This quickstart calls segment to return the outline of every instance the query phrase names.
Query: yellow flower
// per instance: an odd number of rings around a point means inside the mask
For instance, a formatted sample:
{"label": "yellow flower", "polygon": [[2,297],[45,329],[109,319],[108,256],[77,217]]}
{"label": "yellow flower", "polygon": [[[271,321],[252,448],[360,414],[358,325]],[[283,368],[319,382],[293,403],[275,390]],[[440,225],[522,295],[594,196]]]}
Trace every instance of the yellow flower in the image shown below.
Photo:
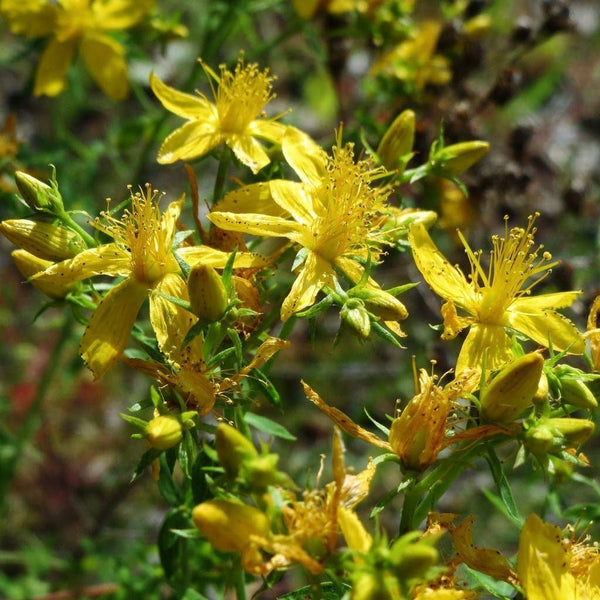
{"label": "yellow flower", "polygon": [[[189,329],[197,320],[194,315],[165,298],[162,294],[188,300],[187,288],[172,248],[177,223],[183,204],[183,197],[169,205],[162,215],[155,199],[157,193],[148,185],[145,194],[139,192],[131,195],[131,207],[120,220],[106,213],[103,221],[96,219],[93,226],[113,238],[115,242],[82,251],[73,258],[54,264],[32,279],[42,282],[60,281],[70,283],[101,275],[125,277],[103,297],[91,318],[80,345],[80,354],[96,377],[102,376],[120,356],[124,350],[139,310],[146,297],[150,297],[150,320],[162,352],[175,362],[184,360],[182,343]],[[178,253],[189,265],[201,261],[216,267],[225,267],[229,254],[204,246],[178,248]],[[256,256],[240,254],[235,266],[254,266],[265,262]],[[201,343],[198,336],[192,341],[191,347]],[[196,349],[196,354],[201,355],[201,349]]]}
{"label": "yellow flower", "polygon": [[391,50],[384,53],[376,60],[371,69],[371,74],[376,75],[383,72],[407,83],[412,83],[417,90],[422,90],[428,82],[437,85],[443,85],[449,82],[452,76],[447,59],[440,55],[435,54],[437,43],[441,30],[441,24],[434,21],[426,21],[416,28],[412,37]]}
{"label": "yellow flower", "polygon": [[121,44],[104,33],[108,31],[126,29],[138,23],[153,7],[155,0],[57,0],[0,0],[0,13],[7,21],[12,32],[30,37],[52,37],[42,55],[35,75],[34,95],[56,96],[66,88],[66,72],[78,48],[92,77],[105,94],[115,100],[123,100],[128,94],[127,66],[124,57],[125,51]]}
{"label": "yellow flower", "polygon": [[179,160],[188,160],[203,156],[222,143],[230,147],[238,159],[255,173],[271,161],[257,138],[279,144],[287,126],[275,121],[262,118],[265,105],[274,97],[272,90],[273,77],[268,74],[268,70],[260,71],[256,63],[246,65],[239,59],[234,71],[229,71],[224,66],[220,66],[220,76],[202,62],[203,67],[208,77],[214,79],[218,86],[214,94],[215,102],[210,102],[206,96],[200,93],[196,96],[181,92],[165,84],[152,73],[150,80],[152,90],[166,109],[189,121],[168,136],[159,150],[157,159],[159,163],[169,164]]}
{"label": "yellow flower", "polygon": [[298,266],[298,276],[281,308],[281,318],[285,321],[294,313],[312,305],[318,293],[326,286],[333,287],[337,277],[335,269],[339,269],[355,283],[360,279],[363,269],[356,257],[377,259],[379,255],[378,245],[383,241],[380,226],[384,220],[385,202],[390,190],[385,186],[374,187],[370,183],[387,173],[382,169],[375,168],[368,159],[355,162],[352,144],[341,146],[340,139],[333,149],[333,156],[329,157],[306,134],[289,127],[283,138],[282,149],[285,157],[302,181],[271,180],[268,186],[249,186],[247,201],[256,196],[258,205],[265,204],[265,195],[285,214],[277,214],[274,209],[266,214],[225,212],[212,212],[207,216],[214,224],[223,229],[257,235],[287,238],[302,247],[296,259]]}
{"label": "yellow flower", "polygon": [[[533,224],[537,215],[529,218],[527,229],[518,228],[506,229],[504,237],[493,236],[489,267],[486,274],[481,264],[481,252],[473,252],[463,237],[459,234],[470,262],[471,272],[468,278],[459,268],[451,265],[434,244],[426,230],[420,223],[411,227],[409,238],[416,264],[425,279],[435,292],[445,300],[441,310],[444,320],[443,339],[452,339],[465,328],[470,328],[457,362],[456,373],[468,368],[479,368],[487,351],[486,368],[494,371],[513,358],[510,346],[510,339],[504,328],[508,327],[526,335],[545,348],[551,343],[555,350],[581,354],[584,350],[584,339],[572,322],[554,310],[572,305],[580,292],[575,291],[554,293],[531,296],[531,289],[548,275],[555,262],[551,262],[551,255],[546,252],[539,256],[542,246],[533,249],[535,228]],[[465,311],[468,316],[458,316],[457,306]]]}
{"label": "yellow flower", "polygon": [[568,538],[564,538],[560,528],[544,521],[532,513],[527,519],[521,532],[517,560],[517,570],[523,589],[528,600],[600,600],[600,556],[596,545],[589,545],[582,542],[577,543]]}

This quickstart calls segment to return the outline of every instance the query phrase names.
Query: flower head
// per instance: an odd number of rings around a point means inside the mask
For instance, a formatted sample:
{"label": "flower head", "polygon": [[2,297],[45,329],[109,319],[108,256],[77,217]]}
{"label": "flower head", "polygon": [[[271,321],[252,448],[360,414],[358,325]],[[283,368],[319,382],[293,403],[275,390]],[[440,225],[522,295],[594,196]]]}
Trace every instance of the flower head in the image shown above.
{"label": "flower head", "polygon": [[[147,296],[150,300],[150,320],[161,350],[169,359],[178,363],[185,359],[182,344],[188,331],[197,319],[192,313],[168,300],[165,296],[172,296],[187,300],[189,294],[173,249],[176,226],[184,201],[183,197],[169,205],[163,214],[158,207],[157,194],[148,184],[144,192],[131,193],[131,205],[119,219],[108,213],[103,213],[103,219],[96,219],[94,226],[112,238],[113,242],[82,251],[74,257],[54,264],[33,278],[41,283],[59,280],[64,283],[71,283],[99,275],[119,276],[124,278],[103,297],[91,318],[80,345],[80,354],[97,378],[103,375],[124,351],[139,310]],[[229,254],[203,246],[191,247],[178,249],[179,254],[190,264],[201,261],[216,267],[225,267]],[[261,259],[240,253],[237,265],[250,266]],[[190,346],[200,345],[200,338],[194,338]],[[202,355],[198,347],[194,353]]]}
{"label": "flower head", "polygon": [[78,48],[92,77],[106,95],[115,100],[122,100],[128,93],[127,66],[124,57],[125,52],[121,44],[105,34],[106,31],[127,29],[138,23],[153,8],[154,0],[60,0],[56,2],[49,0],[0,0],[0,14],[6,18],[12,32],[30,37],[52,37],[43,53],[35,75],[34,95],[59,95],[66,88],[66,72]]}
{"label": "flower head", "polygon": [[[443,339],[452,339],[466,327],[470,330],[461,350],[456,367],[458,373],[468,367],[479,368],[487,351],[486,368],[496,370],[511,359],[510,340],[504,328],[508,327],[526,335],[545,348],[550,344],[558,351],[567,350],[572,353],[583,353],[584,339],[572,322],[554,310],[572,305],[580,292],[575,291],[544,294],[537,296],[531,296],[531,289],[549,274],[552,267],[556,265],[547,251],[540,254],[542,246],[534,247],[535,221],[537,215],[529,218],[527,229],[506,227],[504,237],[493,236],[489,266],[486,273],[481,264],[481,252],[473,252],[461,234],[461,240],[465,247],[471,268],[470,277],[466,277],[460,269],[450,264],[437,248],[422,225],[416,224],[411,227],[409,238],[416,264],[425,279],[435,292],[445,300],[441,310],[444,320]],[[459,316],[457,307],[465,311],[468,316]]]}
{"label": "flower head", "polygon": [[184,93],[168,86],[152,73],[150,81],[152,89],[165,108],[189,121],[165,138],[158,154],[158,163],[168,164],[180,160],[188,160],[203,156],[222,143],[230,147],[238,159],[255,173],[271,161],[257,138],[280,144],[286,126],[275,121],[262,118],[265,105],[274,97],[272,86],[273,78],[267,70],[261,71],[256,63],[245,64],[241,58],[232,72],[221,65],[219,75],[202,62],[206,75],[217,83],[217,89],[213,91],[215,103],[211,102],[202,93],[197,96]]}
{"label": "flower head", "polygon": [[359,280],[363,271],[357,257],[378,259],[380,245],[383,241],[380,226],[384,220],[385,202],[390,190],[385,186],[374,187],[371,183],[387,173],[382,169],[376,167],[368,160],[355,161],[352,143],[342,147],[340,139],[333,149],[332,156],[328,156],[307,136],[298,130],[289,127],[282,141],[282,149],[288,163],[294,168],[302,182],[272,180],[267,191],[263,186],[251,186],[248,196],[259,195],[263,197],[267,194],[275,207],[266,214],[217,211],[209,214],[209,219],[216,225],[224,229],[262,236],[285,237],[302,248],[297,258],[298,276],[282,306],[281,317],[285,321],[293,314],[312,304],[320,290],[327,286],[333,287],[337,277],[335,269],[339,269],[354,282]]}

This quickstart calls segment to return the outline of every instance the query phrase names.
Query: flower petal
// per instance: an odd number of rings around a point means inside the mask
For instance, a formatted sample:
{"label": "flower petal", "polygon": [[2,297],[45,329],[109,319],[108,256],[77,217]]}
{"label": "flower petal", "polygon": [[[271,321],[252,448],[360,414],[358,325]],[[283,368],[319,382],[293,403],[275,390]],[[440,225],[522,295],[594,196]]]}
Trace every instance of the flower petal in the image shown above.
{"label": "flower petal", "polygon": [[[207,246],[186,246],[176,250],[177,254],[187,262],[191,266],[201,263],[216,268],[224,268],[230,257],[231,253],[220,250]],[[264,268],[270,264],[267,258],[257,253],[247,252],[238,252],[234,260],[234,268]]]}
{"label": "flower petal", "polygon": [[80,344],[79,352],[96,379],[101,377],[114,363],[124,351],[140,308],[147,295],[147,288],[141,285],[133,278],[128,278],[114,287],[105,295],[90,320]]}
{"label": "flower petal", "polygon": [[285,159],[292,167],[297,174],[301,181],[314,187],[320,186],[322,181],[326,176],[327,154],[308,135],[293,127],[288,127],[283,137],[282,144],[282,149]]}
{"label": "flower petal", "polygon": [[514,357],[510,349],[510,339],[502,326],[485,325],[473,324],[461,349],[455,368],[455,373],[461,373],[466,369],[481,369],[485,352],[486,360],[486,370],[496,370]]}
{"label": "flower petal", "polygon": [[129,94],[129,86],[124,48],[118,42],[107,36],[100,34],[88,34],[81,39],[80,51],[84,61],[93,79],[107,96],[114,100],[122,100]]}
{"label": "flower petal", "polygon": [[250,135],[229,134],[225,134],[226,143],[233,151],[238,160],[251,169],[255,174],[265,166],[270,163],[270,159],[261,144]]}
{"label": "flower petal", "polygon": [[409,240],[416,265],[426,281],[437,295],[446,300],[451,300],[473,314],[477,310],[473,290],[463,273],[449,263],[433,242],[426,229],[421,223],[415,223],[410,227]]}
{"label": "flower petal", "polygon": [[132,273],[130,255],[115,244],[107,244],[83,251],[71,259],[67,259],[54,264],[41,273],[33,276],[41,282],[49,282],[53,280],[59,280],[64,284],[74,283],[98,275],[127,276]]}
{"label": "flower petal", "polygon": [[223,199],[216,203],[212,209],[216,212],[253,213],[259,213],[274,216],[287,217],[289,213],[275,202],[272,196],[270,182],[261,182],[241,187],[226,194]]}
{"label": "flower petal", "polygon": [[174,131],[165,139],[158,152],[157,161],[162,164],[169,164],[181,160],[188,160],[205,155],[218,145],[223,142],[224,138],[220,133],[217,133],[213,122],[208,121],[202,122],[194,120],[186,123]]}
{"label": "flower petal", "polygon": [[169,111],[183,118],[205,120],[216,114],[216,107],[209,102],[204,96],[194,95],[181,92],[165,84],[151,71],[150,80],[150,84],[154,93],[164,107]]}
{"label": "flower petal", "polygon": [[263,119],[256,119],[247,126],[246,132],[254,137],[258,137],[277,144],[281,144],[284,135],[287,129],[287,126],[276,121]]}
{"label": "flower petal", "polygon": [[294,239],[300,235],[304,228],[295,222],[274,216],[244,213],[240,214],[223,212],[211,212],[206,216],[209,220],[220,228],[231,231],[238,231],[260,236],[283,237]]}
{"label": "flower petal", "polygon": [[91,5],[91,9],[100,27],[105,30],[122,30],[133,26],[143,19],[154,6],[156,0],[95,0]]}
{"label": "flower petal", "polygon": [[518,312],[535,312],[547,309],[558,309],[571,306],[583,292],[577,291],[569,291],[563,292],[544,294],[533,296],[522,296],[515,299],[511,304],[510,308],[514,309]]}
{"label": "flower petal", "polygon": [[66,73],[72,60],[75,49],[75,40],[69,40],[65,42],[60,42],[53,38],[43,52],[36,70],[34,89],[34,96],[46,95],[49,96],[55,96],[61,93],[66,87]]}
{"label": "flower petal", "polygon": [[177,201],[171,202],[162,215],[162,221],[161,225],[164,232],[165,239],[170,240],[174,238],[177,220],[179,219],[185,199],[185,193]]}
{"label": "flower petal", "polygon": [[57,6],[45,0],[3,0],[0,4],[0,13],[7,23],[12,33],[29,37],[42,37],[50,35],[54,30],[56,26],[56,19],[59,11]]}
{"label": "flower petal", "polygon": [[303,184],[295,182],[283,180],[270,180],[270,186],[272,195],[275,202],[284,209],[291,214],[294,219],[300,223],[305,224],[312,223],[315,219],[312,201],[312,197],[307,193]]}
{"label": "flower petal", "polygon": [[312,305],[318,293],[326,286],[334,286],[335,274],[329,262],[325,260],[313,252],[309,252],[305,262],[287,297],[282,304],[281,311],[281,320],[286,321],[292,314]]}
{"label": "flower petal", "polygon": [[183,343],[190,328],[197,322],[197,318],[190,312],[160,295],[161,293],[186,300],[188,299],[187,286],[179,274],[169,273],[158,281],[150,295],[150,321],[155,332],[159,347],[164,354],[171,360],[179,364],[186,363],[200,363],[203,359],[202,340],[201,336],[195,337],[190,344],[183,347]]}
{"label": "flower petal", "polygon": [[531,299],[535,305],[536,296],[529,298],[521,298],[519,305],[520,311],[514,310],[514,303],[506,311],[503,318],[504,324],[526,335],[541,345],[547,347],[550,340],[554,349],[558,351],[568,350],[574,354],[583,354],[585,347],[585,342],[581,333],[573,323],[566,317],[552,310],[539,310],[534,306],[533,310],[527,312],[528,305],[526,301]]}

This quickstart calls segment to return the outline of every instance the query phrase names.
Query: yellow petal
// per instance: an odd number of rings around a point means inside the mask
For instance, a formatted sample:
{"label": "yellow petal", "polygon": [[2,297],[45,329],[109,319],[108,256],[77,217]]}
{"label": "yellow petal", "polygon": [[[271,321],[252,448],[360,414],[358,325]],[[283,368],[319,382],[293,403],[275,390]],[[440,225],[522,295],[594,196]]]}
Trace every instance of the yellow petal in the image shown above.
{"label": "yellow petal", "polygon": [[282,304],[281,311],[281,317],[282,321],[286,321],[292,314],[312,305],[318,293],[325,286],[329,286],[333,287],[335,279],[335,274],[329,262],[323,259],[313,252],[309,252],[306,260],[288,295]]}
{"label": "yellow petal", "polygon": [[152,72],[150,76],[150,82],[152,90],[164,107],[169,111],[177,115],[187,119],[193,119],[206,120],[211,116],[216,117],[216,108],[204,96],[193,95],[181,92],[165,84]]}
{"label": "yellow petal", "polygon": [[[38,257],[22,249],[18,249],[11,253],[15,265],[21,274],[26,278],[30,277],[52,265],[51,262]],[[32,281],[32,285],[51,298],[58,299],[64,298],[69,292],[73,291],[73,284],[63,282],[55,278],[44,282],[36,281]]]}
{"label": "yellow petal", "polygon": [[323,149],[314,142],[308,135],[293,127],[288,127],[283,137],[282,144],[282,149],[285,159],[292,167],[302,181],[314,187],[319,186],[326,175],[327,156]]}
{"label": "yellow petal", "polygon": [[187,288],[185,282],[178,274],[168,273],[158,281],[150,295],[150,320],[156,336],[160,350],[171,360],[179,364],[189,361],[194,363],[199,362],[203,359],[202,336],[196,336],[189,345],[184,348],[183,343],[186,336],[191,327],[197,322],[197,318],[190,312],[160,295],[160,293],[186,300],[188,299]]}
{"label": "yellow petal", "polygon": [[486,370],[496,370],[509,361],[514,357],[510,349],[510,340],[503,327],[499,326],[473,324],[464,342],[457,360],[455,371],[459,373],[466,369],[481,369],[484,353],[486,357]]}
{"label": "yellow petal", "polygon": [[476,311],[476,307],[473,290],[463,273],[449,263],[433,242],[426,229],[421,223],[415,223],[410,227],[409,240],[416,265],[426,281],[437,295],[446,300],[451,300],[472,313]]}
{"label": "yellow petal", "polygon": [[232,134],[225,134],[226,143],[232,150],[240,162],[250,168],[255,174],[271,161],[265,151],[259,142],[250,135]]}
{"label": "yellow petal", "polygon": [[365,529],[355,512],[340,506],[338,514],[338,522],[341,530],[346,540],[347,546],[352,549],[366,554],[369,550],[372,544],[372,539],[370,535]]}
{"label": "yellow petal", "polygon": [[43,52],[37,67],[35,79],[34,92],[35,96],[45,95],[50,96],[55,96],[61,93],[66,87],[66,72],[72,60],[75,49],[75,40],[69,40],[65,42],[60,42],[53,38]]}
{"label": "yellow petal", "polygon": [[247,185],[227,193],[224,198],[214,205],[213,212],[256,213],[282,217],[290,216],[288,212],[274,201],[271,191],[271,184],[274,182],[261,182],[259,183]]}
{"label": "yellow petal", "polygon": [[114,244],[108,244],[92,249],[85,250],[74,257],[54,264],[43,272],[34,277],[41,282],[56,279],[66,283],[72,283],[98,275],[127,276],[131,274],[131,260],[129,254]]}
{"label": "yellow petal", "polygon": [[46,0],[3,0],[0,4],[0,13],[7,22],[11,32],[15,34],[23,35],[27,37],[42,37],[50,35],[54,30],[56,26],[56,18],[58,14],[58,7]]}
{"label": "yellow petal", "polygon": [[303,184],[295,182],[283,180],[271,180],[270,185],[271,191],[274,201],[286,211],[298,222],[304,224],[312,223],[315,219],[312,197],[306,191]]}
{"label": "yellow petal", "polygon": [[246,132],[250,135],[270,141],[277,144],[281,144],[284,135],[287,130],[287,126],[276,121],[264,119],[256,119],[248,125]]}
{"label": "yellow petal", "polygon": [[575,325],[566,317],[552,310],[536,311],[535,307],[531,312],[527,310],[528,306],[527,299],[535,300],[535,298],[521,298],[518,305],[521,310],[514,310],[514,302],[504,314],[504,324],[528,336],[542,346],[548,346],[550,340],[554,349],[561,351],[568,349],[571,354],[582,354],[585,349],[585,340]]}
{"label": "yellow petal", "polygon": [[[212,248],[208,246],[186,246],[180,248],[175,252],[191,266],[201,262],[214,268],[224,268],[230,257],[230,253]],[[264,268],[270,264],[267,258],[257,253],[245,252],[237,252],[234,262],[234,268]]]}
{"label": "yellow petal", "polygon": [[163,214],[161,219],[161,223],[165,239],[172,240],[176,231],[176,224],[180,216],[185,199],[185,194],[183,194],[177,201],[171,202]]}
{"label": "yellow petal", "polygon": [[244,213],[240,214],[221,212],[211,212],[206,216],[210,221],[219,227],[226,230],[243,232],[260,236],[281,237],[287,237],[293,240],[303,230],[302,226],[294,222],[275,216]]}
{"label": "yellow petal", "polygon": [[107,96],[114,100],[124,100],[129,92],[129,86],[124,49],[118,42],[107,36],[97,34],[95,35],[85,35],[81,41],[80,51],[84,61],[93,79]]}
{"label": "yellow petal", "polygon": [[173,132],[165,139],[158,152],[157,161],[162,164],[170,164],[179,160],[190,160],[205,155],[224,141],[224,136],[216,131],[214,123],[210,121],[198,121],[194,120],[187,123],[177,129]]}
{"label": "yellow petal", "polygon": [[570,291],[568,292],[562,292],[532,296],[527,295],[515,299],[511,304],[510,308],[520,312],[527,312],[529,313],[549,309],[559,309],[571,306],[581,295],[581,291]]}
{"label": "yellow petal", "polygon": [[126,29],[134,25],[143,19],[154,6],[156,0],[95,0],[91,6],[92,11],[100,27],[105,30],[119,30]]}
{"label": "yellow petal", "polygon": [[125,349],[133,326],[140,308],[147,295],[147,290],[133,278],[128,278],[110,290],[102,300],[90,320],[81,342],[79,350],[84,361],[93,373],[95,378],[100,378],[118,359]]}

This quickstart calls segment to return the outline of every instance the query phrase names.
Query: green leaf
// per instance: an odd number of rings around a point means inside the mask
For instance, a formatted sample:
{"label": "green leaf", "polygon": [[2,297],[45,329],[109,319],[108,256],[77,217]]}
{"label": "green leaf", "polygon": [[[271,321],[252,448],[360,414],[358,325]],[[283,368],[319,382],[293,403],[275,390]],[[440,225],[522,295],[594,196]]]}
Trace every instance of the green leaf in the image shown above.
{"label": "green leaf", "polygon": [[265,396],[271,404],[281,410],[282,410],[282,404],[280,394],[276,388],[269,380],[266,375],[256,368],[252,370],[252,377],[247,379],[251,386],[257,387]]}
{"label": "green leaf", "polygon": [[[325,582],[320,584],[323,600],[340,600],[351,587],[346,584],[341,584],[337,585],[331,582]],[[310,586],[305,586],[277,598],[280,600],[309,600],[315,597],[315,590]]]}
{"label": "green leaf", "polygon": [[520,529],[523,523],[523,519],[520,515],[514,499],[510,485],[502,468],[502,465],[493,448],[489,447],[485,457],[490,467],[491,472],[498,489],[500,497],[499,498],[500,502],[497,503],[492,500],[493,494],[489,493],[485,495]]}
{"label": "green leaf", "polygon": [[138,428],[145,430],[147,423],[148,422],[144,420],[133,416],[128,415],[124,413],[119,413],[119,416],[124,420]]}
{"label": "green leaf", "polygon": [[190,588],[188,588],[185,592],[181,598],[181,600],[209,600],[207,597],[196,591]]}
{"label": "green leaf", "polygon": [[163,496],[171,506],[180,506],[182,499],[180,491],[173,480],[171,470],[167,463],[166,452],[160,455],[160,473],[158,483],[159,490]]}
{"label": "green leaf", "polygon": [[492,577],[470,568],[463,563],[460,567],[461,580],[462,578],[472,587],[482,588],[489,593],[495,598],[506,600],[514,597],[515,592],[515,588],[507,582],[497,580]]}
{"label": "green leaf", "polygon": [[278,423],[271,420],[271,419],[252,413],[246,413],[244,416],[244,421],[249,425],[262,432],[273,436],[292,441],[296,441],[296,437],[292,434],[284,427]]}
{"label": "green leaf", "polygon": [[141,474],[153,461],[159,457],[161,452],[154,448],[149,448],[142,456],[137,466],[136,467],[132,476],[131,482],[135,481]]}

